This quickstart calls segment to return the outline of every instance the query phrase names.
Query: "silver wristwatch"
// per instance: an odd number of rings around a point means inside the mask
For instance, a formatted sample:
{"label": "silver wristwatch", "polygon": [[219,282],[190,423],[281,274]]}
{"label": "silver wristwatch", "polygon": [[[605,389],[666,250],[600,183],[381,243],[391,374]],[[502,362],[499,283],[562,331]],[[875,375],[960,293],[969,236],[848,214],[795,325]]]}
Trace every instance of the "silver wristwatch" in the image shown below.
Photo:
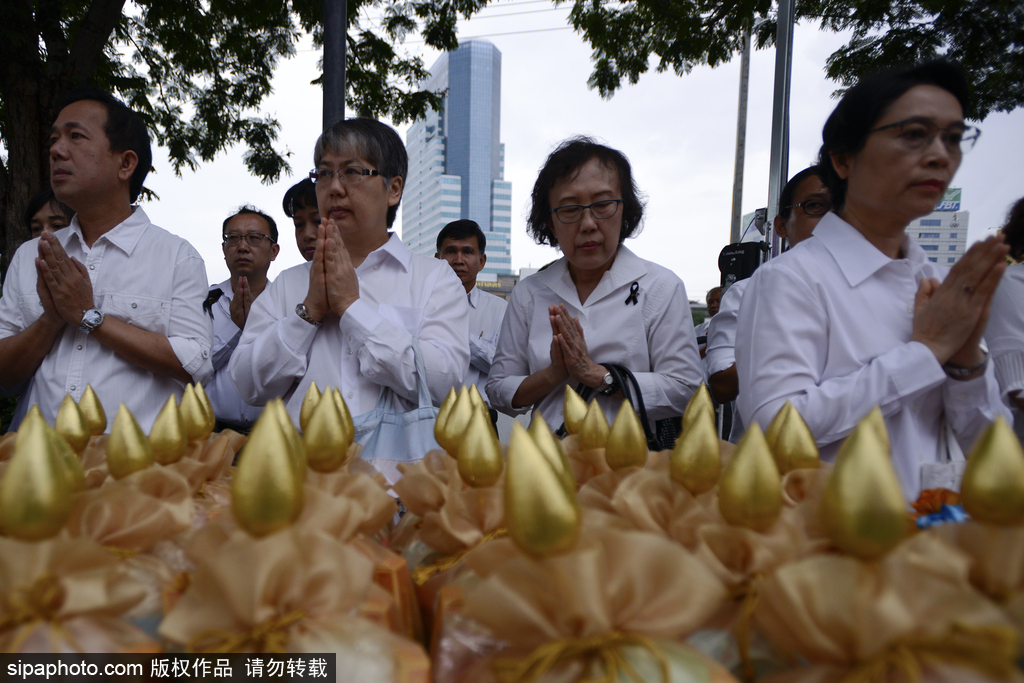
{"label": "silver wristwatch", "polygon": [[298,303],[295,309],[295,312],[300,318],[316,327],[322,326],[322,322],[314,320],[308,313],[304,303]]}
{"label": "silver wristwatch", "polygon": [[603,396],[612,396],[618,389],[617,384],[612,374],[608,371],[603,378],[601,384],[598,388],[598,393]]}
{"label": "silver wristwatch", "polygon": [[103,323],[105,316],[103,312],[95,308],[83,311],[82,319],[79,327],[84,333],[89,334]]}

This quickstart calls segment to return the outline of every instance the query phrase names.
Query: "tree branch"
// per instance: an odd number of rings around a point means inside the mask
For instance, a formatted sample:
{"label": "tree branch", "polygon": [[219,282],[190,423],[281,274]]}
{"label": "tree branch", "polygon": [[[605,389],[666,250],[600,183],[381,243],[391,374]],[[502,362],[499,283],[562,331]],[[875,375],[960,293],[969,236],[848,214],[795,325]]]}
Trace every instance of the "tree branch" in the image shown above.
{"label": "tree branch", "polygon": [[71,48],[68,63],[69,68],[66,74],[67,82],[74,84],[81,83],[92,77],[96,69],[104,47],[121,17],[125,0],[94,0],[78,31],[74,43]]}

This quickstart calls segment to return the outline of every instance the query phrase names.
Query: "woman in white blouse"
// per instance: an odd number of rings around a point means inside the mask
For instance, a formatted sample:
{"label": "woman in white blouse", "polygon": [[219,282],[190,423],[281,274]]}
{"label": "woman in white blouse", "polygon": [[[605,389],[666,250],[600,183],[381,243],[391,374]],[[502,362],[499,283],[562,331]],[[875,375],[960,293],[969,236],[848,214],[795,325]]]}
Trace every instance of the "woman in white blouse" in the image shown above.
{"label": "woman in white blouse", "polygon": [[992,310],[985,336],[994,363],[996,376],[1003,394],[1010,403],[1014,417],[1016,434],[1024,443],[1024,197],[1016,202],[1010,211],[1002,232],[1010,248],[1010,257],[1016,262],[1007,268],[992,303]]}
{"label": "woman in white blouse", "polygon": [[1005,266],[1006,247],[999,236],[974,245],[952,270],[938,265],[904,231],[909,222],[933,210],[980,132],[963,121],[970,108],[963,70],[949,62],[931,62],[900,72],[870,75],[848,91],[825,124],[820,158],[834,209],[820,220],[811,237],[756,271],[741,304],[736,346],[740,412],[745,424],[759,423],[764,428],[786,401],[792,402],[808,424],[826,460],[834,458],[843,439],[874,406],[880,406],[891,438],[893,462],[908,500],[917,498],[923,474],[952,470],[933,465],[962,457],[962,453],[998,414],[1009,415],[1000,400],[992,366],[980,345],[992,297]]}
{"label": "woman in white blouse", "polygon": [[536,408],[553,430],[562,425],[564,388],[592,387],[610,422],[621,404],[622,393],[602,363],[623,365],[635,374],[651,421],[680,415],[703,377],[684,283],[671,271],[636,256],[621,243],[639,231],[644,207],[634,183],[629,162],[622,153],[581,136],[562,142],[544,164],[534,187],[528,229],[535,241],[560,248],[562,258],[519,283],[511,295],[486,388],[493,408],[515,415]]}

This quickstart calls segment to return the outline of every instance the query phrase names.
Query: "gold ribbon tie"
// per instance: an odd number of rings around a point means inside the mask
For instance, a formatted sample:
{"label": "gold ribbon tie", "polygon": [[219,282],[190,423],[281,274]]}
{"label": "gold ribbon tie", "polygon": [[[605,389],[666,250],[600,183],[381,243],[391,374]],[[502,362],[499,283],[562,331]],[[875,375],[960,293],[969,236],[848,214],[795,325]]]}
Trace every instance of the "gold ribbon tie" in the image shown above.
{"label": "gold ribbon tie", "polygon": [[50,625],[49,633],[53,651],[60,651],[58,638],[62,637],[81,653],[82,648],[60,620],[59,614],[66,598],[65,589],[56,576],[49,572],[44,572],[32,584],[20,586],[9,593],[7,598],[8,612],[0,618],[0,635],[6,631],[17,630],[8,648],[8,652],[18,652],[37,624],[44,623]]}
{"label": "gold ribbon tie", "polygon": [[591,680],[592,683],[616,683],[621,671],[636,683],[646,682],[626,660],[619,649],[626,646],[638,646],[646,650],[657,660],[660,671],[660,683],[670,683],[669,666],[666,656],[652,639],[641,634],[614,631],[598,635],[576,639],[571,638],[549,642],[536,648],[530,655],[520,659],[499,658],[494,660],[492,667],[498,679],[504,683],[533,683],[549,671],[562,664],[581,658],[601,658],[605,675]]}
{"label": "gold ribbon tie", "polygon": [[304,610],[299,609],[282,616],[271,617],[245,631],[239,632],[226,629],[214,629],[203,632],[191,639],[187,646],[187,651],[197,653],[233,653],[247,651],[263,653],[282,653],[289,642],[288,628],[306,616]]}
{"label": "gold ribbon tie", "polygon": [[933,661],[974,670],[994,679],[1008,678],[1016,670],[1017,640],[1015,632],[1010,627],[996,626],[973,626],[962,624],[954,624],[945,636],[922,637],[901,639],[869,660],[859,665],[847,674],[839,683],[885,683],[890,672],[900,672],[905,683],[919,683],[923,680],[922,662]]}

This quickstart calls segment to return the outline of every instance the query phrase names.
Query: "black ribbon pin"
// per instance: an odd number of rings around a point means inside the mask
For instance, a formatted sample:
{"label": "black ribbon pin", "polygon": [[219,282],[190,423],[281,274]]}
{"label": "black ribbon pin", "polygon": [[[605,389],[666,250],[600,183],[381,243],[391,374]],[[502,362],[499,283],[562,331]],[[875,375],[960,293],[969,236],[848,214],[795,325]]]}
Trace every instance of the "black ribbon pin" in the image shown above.
{"label": "black ribbon pin", "polygon": [[215,288],[210,291],[208,296],[203,303],[203,310],[212,317],[212,307],[219,299],[223,295],[223,291],[219,288]]}
{"label": "black ribbon pin", "polygon": [[626,305],[632,304],[637,306],[638,302],[637,295],[639,290],[639,286],[638,282],[633,282],[630,287],[630,291],[629,295],[625,301]]}

